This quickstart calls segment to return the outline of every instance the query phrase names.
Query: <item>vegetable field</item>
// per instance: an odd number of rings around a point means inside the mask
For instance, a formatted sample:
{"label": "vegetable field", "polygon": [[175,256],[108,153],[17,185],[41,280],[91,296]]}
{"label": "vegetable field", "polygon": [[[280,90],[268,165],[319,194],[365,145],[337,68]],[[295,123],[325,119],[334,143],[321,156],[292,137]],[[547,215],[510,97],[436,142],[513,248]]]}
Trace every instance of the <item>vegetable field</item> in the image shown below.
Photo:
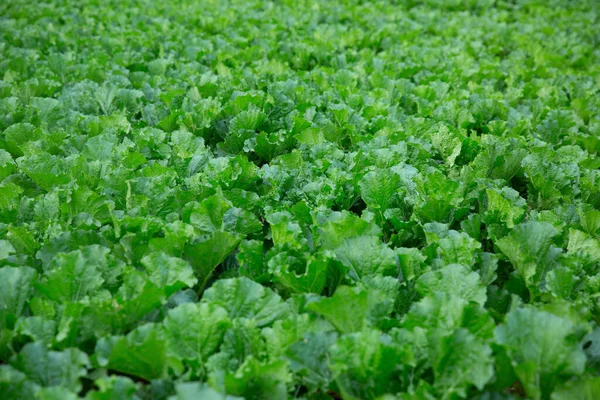
{"label": "vegetable field", "polygon": [[600,3],[595,0],[119,0],[5,0],[0,3],[0,398],[46,400],[194,400],[198,399],[441,400],[596,400],[600,395]]}

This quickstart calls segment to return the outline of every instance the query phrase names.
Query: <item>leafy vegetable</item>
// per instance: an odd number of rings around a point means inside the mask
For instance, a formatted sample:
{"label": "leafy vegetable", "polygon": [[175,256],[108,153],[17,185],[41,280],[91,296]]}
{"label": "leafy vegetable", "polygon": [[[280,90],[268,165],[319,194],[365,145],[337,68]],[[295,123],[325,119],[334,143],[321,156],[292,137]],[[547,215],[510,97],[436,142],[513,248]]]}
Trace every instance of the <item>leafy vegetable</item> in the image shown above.
{"label": "leafy vegetable", "polygon": [[177,1],[13,0],[0,2],[0,398],[64,400],[289,399],[596,399],[600,373],[600,69],[598,1],[591,0],[349,0],[333,1],[183,0]]}

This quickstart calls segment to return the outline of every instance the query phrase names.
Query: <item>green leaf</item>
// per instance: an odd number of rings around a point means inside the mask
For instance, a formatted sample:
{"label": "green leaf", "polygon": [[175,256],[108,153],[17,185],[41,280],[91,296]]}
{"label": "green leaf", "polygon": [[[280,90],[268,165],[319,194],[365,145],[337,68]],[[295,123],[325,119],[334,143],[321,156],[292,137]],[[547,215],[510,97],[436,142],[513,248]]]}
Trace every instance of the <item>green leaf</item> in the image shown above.
{"label": "green leaf", "polygon": [[221,231],[244,234],[251,234],[262,230],[262,225],[256,216],[249,211],[234,207],[232,203],[220,193],[204,199],[201,203],[186,207],[183,213],[184,221],[189,223],[200,231],[201,235]]}
{"label": "green leaf", "polygon": [[309,332],[303,335],[302,339],[288,347],[285,356],[290,361],[290,368],[293,373],[300,378],[303,383],[313,391],[327,388],[332,378],[331,371],[329,370],[327,352],[336,340],[337,336],[334,332]]}
{"label": "green leaf", "polygon": [[403,361],[404,351],[386,335],[382,335],[379,331],[373,330],[364,331],[341,336],[330,350],[330,360],[329,364],[335,380],[341,391],[343,399],[359,399],[376,398],[387,393],[397,393],[400,389],[400,383],[398,379],[398,370]]}
{"label": "green leaf", "polygon": [[494,374],[492,351],[489,345],[469,332],[467,329],[461,328],[449,336],[436,338],[430,351],[431,361],[434,373],[434,385],[442,394],[441,398],[449,398],[451,393],[455,393],[463,399],[467,394],[467,390],[471,385],[480,390],[491,380]]}
{"label": "green leaf", "polygon": [[252,213],[243,209],[234,207],[229,209],[223,216],[223,230],[231,232],[238,233],[245,235],[256,234],[262,231],[263,227],[258,218]]}
{"label": "green leaf", "polygon": [[4,150],[5,149],[0,149],[0,182],[2,182],[6,177],[11,175],[15,169],[15,163],[10,153]]}
{"label": "green leaf", "polygon": [[559,385],[551,395],[551,400],[571,400],[575,399],[582,400],[592,400],[596,399],[600,390],[600,377],[594,376],[587,376],[580,379],[565,382]]}
{"label": "green leaf", "polygon": [[[114,337],[110,342],[105,340],[99,342],[96,348],[96,352],[107,353],[107,368],[118,372],[148,380],[161,378],[165,376],[167,364],[166,343],[158,328],[151,324],[146,324],[129,333],[126,337]],[[100,351],[105,348],[109,351]]]}
{"label": "green leaf", "polygon": [[94,381],[95,386],[99,389],[88,392],[85,398],[87,400],[137,400],[139,396],[135,395],[138,390],[138,385],[128,378],[119,376],[111,376],[109,377],[103,377]]}
{"label": "green leaf", "polygon": [[24,253],[30,255],[34,255],[40,246],[35,237],[34,232],[30,230],[24,226],[12,226],[8,228],[8,233],[7,237],[10,242],[14,247],[17,252]]}
{"label": "green leaf", "polygon": [[301,340],[306,333],[311,332],[316,332],[320,330],[333,330],[330,324],[313,315],[306,313],[301,314],[289,314],[286,319],[281,319],[274,322],[271,327],[266,327],[261,330],[261,334],[265,341],[267,351],[270,357],[277,358],[284,355],[289,346]]}
{"label": "green leaf", "polygon": [[341,245],[345,239],[360,236],[376,236],[380,234],[381,230],[375,223],[364,220],[355,215],[348,212],[344,211],[322,225],[320,229],[320,239],[324,248],[333,250]]}
{"label": "green leaf", "polygon": [[438,130],[431,135],[431,141],[433,145],[443,158],[446,164],[451,167],[454,165],[456,159],[460,154],[462,146],[462,142],[461,139],[451,132],[446,125],[441,125]]}
{"label": "green leaf", "polygon": [[397,276],[399,272],[396,254],[385,244],[380,241],[378,237],[372,236],[360,236],[358,237],[345,239],[342,243],[336,250],[336,254],[339,260],[346,266],[350,268],[350,273],[353,278],[359,280],[365,276],[373,276],[377,275],[392,276]]}
{"label": "green leaf", "polygon": [[359,331],[363,329],[367,326],[367,320],[369,309],[369,292],[356,288],[345,286],[339,286],[332,297],[328,298],[322,298],[317,302],[308,303],[307,309],[315,312],[321,315],[333,325],[342,333],[350,333]]}
{"label": "green leaf", "polygon": [[145,256],[141,259],[141,263],[146,269],[152,282],[158,287],[164,288],[167,297],[184,288],[194,286],[198,281],[194,275],[192,267],[185,261],[179,258],[170,256],[161,252],[155,252]]}
{"label": "green leaf", "polygon": [[424,223],[431,222],[448,222],[453,220],[456,213],[460,211],[459,207],[463,199],[462,193],[459,189],[461,185],[458,181],[449,178],[440,172],[436,171],[432,171],[417,179],[416,186],[419,196],[416,202],[414,211],[419,220]]}
{"label": "green leaf", "polygon": [[1,221],[6,222],[16,218],[18,208],[23,190],[21,187],[11,182],[10,182],[0,184],[0,211],[2,212],[0,215]]}
{"label": "green leaf", "polygon": [[14,331],[20,335],[29,337],[34,341],[38,341],[43,343],[49,347],[53,342],[57,333],[57,323],[53,320],[49,320],[39,316],[31,316],[33,317],[22,318],[17,321]]}
{"label": "green leaf", "polygon": [[304,231],[300,225],[289,212],[283,210],[282,212],[270,213],[266,218],[270,226],[271,234],[274,245],[294,245],[294,247],[299,248],[305,247],[307,241],[304,237]]}
{"label": "green leaf", "polygon": [[418,328],[423,329],[427,332],[428,336],[445,336],[450,335],[460,328],[466,328],[470,332],[476,336],[485,339],[490,339],[493,335],[494,323],[487,311],[475,303],[468,303],[467,300],[452,294],[443,292],[434,292],[413,305],[403,319],[401,326],[409,330],[414,330]]}
{"label": "green leaf", "polygon": [[506,255],[529,287],[535,285],[543,279],[548,268],[556,254],[555,248],[552,246],[554,237],[558,235],[558,231],[550,224],[545,222],[528,222],[516,226],[508,236],[496,242],[496,246]]}
{"label": "green leaf", "polygon": [[462,265],[456,264],[451,264],[439,270],[429,272],[422,275],[417,281],[415,289],[422,295],[426,296],[431,293],[438,292],[450,293],[466,300],[475,302],[482,306],[486,303],[486,289],[481,283],[479,274]]}
{"label": "green leaf", "polygon": [[600,234],[600,210],[591,210],[584,212],[583,210],[579,210],[578,214],[579,214],[581,226],[583,227],[584,231],[590,235],[598,237]]}
{"label": "green leaf", "polygon": [[[117,326],[124,328],[132,326],[149,313],[161,305],[165,299],[163,289],[157,287],[144,276],[136,271],[131,270],[124,274],[123,283],[115,297],[117,301],[109,300],[105,305],[105,309],[93,310],[99,318],[101,323],[113,328]],[[105,321],[104,317],[109,317]]]}
{"label": "green leaf", "polygon": [[274,277],[274,281],[280,284],[294,292],[303,293],[314,293],[319,294],[323,292],[328,282],[336,276],[341,274],[343,270],[343,266],[336,260],[330,256],[322,253],[309,257],[308,260],[295,260],[298,262],[306,265],[301,268],[296,268],[290,260],[290,256],[285,252],[281,252],[269,260],[269,268]]}
{"label": "green leaf", "polygon": [[242,318],[251,319],[255,321],[258,327],[266,326],[283,317],[289,310],[288,305],[282,301],[280,297],[270,289],[266,288],[261,285],[243,277],[232,279],[222,279],[218,281],[211,287],[205,291],[201,302],[217,305],[225,309],[229,315],[230,319]]}
{"label": "green leaf", "polygon": [[425,262],[427,258],[416,248],[397,248],[395,251],[399,261],[402,279],[406,281],[410,281],[420,276],[426,269]]}
{"label": "green leaf", "polygon": [[36,394],[35,398],[41,400],[77,400],[78,396],[74,393],[66,388],[60,387],[54,386],[56,387],[43,388],[39,390]]}
{"label": "green leaf", "polygon": [[238,262],[241,276],[247,277],[258,282],[262,282],[268,279],[268,272],[264,260],[264,245],[262,241],[254,240],[245,240],[240,243],[238,253],[235,255]]}
{"label": "green leaf", "polygon": [[248,400],[270,399],[277,400],[283,400],[288,398],[287,389],[286,384],[292,380],[288,370],[287,363],[283,360],[279,360],[268,363],[262,363],[251,357],[233,373],[227,372],[224,379],[224,390],[229,394],[242,397]]}
{"label": "green leaf", "polygon": [[367,205],[378,210],[383,214],[390,206],[393,202],[394,196],[397,192],[401,181],[399,176],[395,173],[388,170],[376,170],[367,173],[361,180],[359,184],[361,191],[361,196]]}
{"label": "green leaf", "polygon": [[8,365],[0,365],[0,392],[3,396],[3,399],[10,400],[15,400],[30,399],[34,398],[34,393],[39,390],[39,386],[29,380],[25,374]]}
{"label": "green leaf", "polygon": [[210,378],[215,379],[214,383],[222,383],[225,372],[234,372],[246,361],[250,358],[255,358],[261,360],[265,360],[266,350],[266,345],[260,331],[257,327],[255,320],[251,319],[240,318],[233,320],[231,326],[226,332],[221,346],[219,352],[210,357],[206,363],[206,369]]}
{"label": "green leaf", "polygon": [[212,233],[223,230],[223,219],[226,212],[234,206],[226,198],[220,194],[209,197],[191,208],[188,207],[187,212],[184,212],[184,222],[188,222],[202,233]]}
{"label": "green leaf", "polygon": [[505,347],[517,375],[521,381],[528,395],[534,399],[538,399],[547,397],[556,383],[565,377],[581,374],[584,369],[586,357],[574,336],[575,332],[575,327],[569,319],[559,317],[544,311],[540,311],[532,307],[513,310],[507,314],[505,323],[497,327],[495,333],[496,341]]}
{"label": "green leaf", "polygon": [[570,229],[569,232],[568,251],[575,253],[580,253],[584,255],[589,258],[592,262],[596,262],[600,261],[600,241],[585,233],[578,230]]}
{"label": "green leaf", "polygon": [[17,160],[18,166],[26,174],[40,187],[47,191],[57,186],[69,183],[70,179],[69,170],[70,167],[68,159],[49,154],[40,150],[36,150]]}
{"label": "green leaf", "polygon": [[35,342],[25,345],[12,363],[14,367],[22,372],[32,381],[37,384],[45,387],[56,386],[61,386],[77,393],[82,387],[80,378],[86,375],[89,364],[88,358],[86,354],[77,349],[72,348],[61,351],[49,351],[43,343],[39,342]]}
{"label": "green leaf", "polygon": [[100,289],[104,281],[101,273],[94,263],[88,263],[81,250],[78,250],[73,252],[57,255],[53,261],[53,268],[48,272],[44,276],[36,287],[41,292],[51,300],[62,302],[78,302]]}
{"label": "green leaf", "polygon": [[5,327],[12,328],[18,317],[22,315],[23,311],[31,293],[32,285],[36,278],[36,272],[32,268],[26,267],[7,267],[0,268],[0,315],[2,319],[0,327]]}
{"label": "green leaf", "polygon": [[455,264],[460,264],[468,266],[474,266],[481,248],[481,243],[472,238],[467,234],[463,232],[459,233],[453,230],[450,230],[447,236],[440,239],[438,243],[438,247],[437,252],[442,265]]}
{"label": "green leaf", "polygon": [[546,284],[554,296],[567,299],[571,297],[571,294],[576,285],[581,280],[571,269],[563,267],[557,267],[548,273],[546,277]]}
{"label": "green leaf", "polygon": [[216,267],[223,262],[228,255],[235,249],[244,237],[242,234],[234,234],[218,231],[210,236],[200,238],[200,240],[190,243],[185,246],[184,252],[186,260],[191,264],[198,278],[200,288],[204,287],[211,276]]}
{"label": "green leaf", "polygon": [[226,330],[230,327],[230,323],[227,311],[220,307],[211,303],[187,303],[170,310],[163,323],[168,350],[172,354],[183,360],[193,360],[202,363],[217,350],[222,342]]}
{"label": "green leaf", "polygon": [[36,129],[36,127],[29,123],[24,122],[10,125],[3,133],[4,139],[6,143],[7,149],[15,158],[23,155],[23,151],[22,149],[27,142],[38,140],[42,134],[41,129]]}
{"label": "green leaf", "polygon": [[199,399],[214,400],[242,400],[242,397],[231,396],[216,391],[205,383],[193,382],[184,382],[176,385],[176,395],[170,396],[169,395],[168,400],[195,400]]}
{"label": "green leaf", "polygon": [[521,222],[525,214],[526,208],[526,201],[520,197],[519,193],[513,189],[504,187],[500,190],[496,189],[486,189],[487,202],[486,220],[496,219],[505,224],[507,228],[512,229],[517,224]]}
{"label": "green leaf", "polygon": [[6,240],[0,240],[0,260],[4,260],[8,258],[10,255],[14,254],[16,250],[14,248],[10,242]]}

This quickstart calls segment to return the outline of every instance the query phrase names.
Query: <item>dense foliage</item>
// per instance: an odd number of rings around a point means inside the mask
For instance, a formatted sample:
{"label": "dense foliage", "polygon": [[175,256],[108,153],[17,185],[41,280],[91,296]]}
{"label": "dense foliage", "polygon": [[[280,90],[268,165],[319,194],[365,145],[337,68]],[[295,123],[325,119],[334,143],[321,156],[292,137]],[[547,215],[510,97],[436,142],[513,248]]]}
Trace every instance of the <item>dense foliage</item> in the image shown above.
{"label": "dense foliage", "polygon": [[511,399],[594,400],[600,391],[600,20],[596,0],[400,0],[396,1],[212,0],[8,0],[0,3],[0,393],[1,399],[286,399]]}

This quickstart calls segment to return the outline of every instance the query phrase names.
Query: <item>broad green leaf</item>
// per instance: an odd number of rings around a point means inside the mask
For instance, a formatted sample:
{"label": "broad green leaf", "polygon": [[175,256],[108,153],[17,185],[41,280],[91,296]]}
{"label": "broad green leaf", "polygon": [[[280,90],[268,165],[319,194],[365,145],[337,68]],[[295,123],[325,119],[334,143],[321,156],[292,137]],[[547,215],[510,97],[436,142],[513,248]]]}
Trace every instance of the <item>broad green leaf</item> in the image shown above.
{"label": "broad green leaf", "polygon": [[399,272],[396,254],[386,245],[380,241],[378,237],[372,236],[360,236],[358,237],[345,239],[342,243],[336,250],[337,258],[346,266],[350,268],[350,273],[353,278],[359,280],[365,276],[383,275],[386,276],[397,276]]}
{"label": "broad green leaf", "polygon": [[8,176],[10,176],[15,169],[15,163],[10,153],[3,149],[0,149],[0,182]]}
{"label": "broad green leaf", "polygon": [[438,247],[437,252],[442,264],[442,265],[455,264],[460,264],[468,266],[473,266],[478,258],[478,254],[481,248],[481,243],[472,238],[464,232],[459,233],[453,230],[450,230],[447,236],[440,239],[438,243]]}
{"label": "broad green leaf", "polygon": [[312,390],[323,389],[327,387],[332,379],[331,372],[328,366],[328,361],[327,352],[336,340],[336,334],[332,332],[307,332],[300,340],[288,347],[285,356],[290,361],[290,368],[293,373],[300,378],[302,382]]}
{"label": "broad green leaf", "polygon": [[57,333],[57,322],[53,320],[49,320],[39,316],[33,316],[19,319],[15,327],[15,332],[23,336],[29,337],[34,341],[38,341],[50,347],[55,338]]}
{"label": "broad green leaf", "polygon": [[241,400],[242,398],[221,393],[216,391],[205,383],[191,382],[184,382],[176,385],[176,394],[172,396],[169,396],[168,400],[194,400],[198,399],[215,400]]}
{"label": "broad green leaf", "polygon": [[319,252],[316,256],[311,256],[306,260],[302,259],[294,260],[302,266],[296,267],[290,257],[286,252],[281,252],[271,259],[268,264],[270,271],[273,275],[273,280],[294,292],[303,293],[314,293],[318,294],[322,293],[329,281],[342,274],[343,266],[336,260],[330,256]]}
{"label": "broad green leaf", "polygon": [[166,343],[161,333],[157,327],[151,324],[146,324],[131,332],[126,337],[114,337],[109,341],[99,342],[96,351],[100,350],[107,358],[107,368],[118,372],[148,380],[161,378],[165,376],[167,364]]}
{"label": "broad green leaf", "polygon": [[226,212],[234,206],[223,195],[214,195],[204,200],[187,211],[184,215],[184,222],[188,222],[199,230],[202,234],[213,233],[223,229],[223,219]]}
{"label": "broad green leaf", "polygon": [[555,256],[555,248],[552,246],[554,237],[558,235],[557,231],[551,224],[544,222],[528,222],[516,226],[508,236],[495,242],[499,249],[508,257],[527,285],[534,285],[540,281],[545,275]]}
{"label": "broad green leaf", "polygon": [[600,234],[600,210],[591,210],[584,212],[583,210],[579,210],[578,214],[579,214],[581,226],[585,229],[583,230],[590,235],[598,237]]}
{"label": "broad green leaf", "polygon": [[244,237],[243,235],[218,231],[207,237],[203,237],[199,240],[186,245],[184,250],[185,258],[192,266],[197,276],[200,288],[203,288],[217,266],[224,261],[227,256],[235,249]]}
{"label": "broad green leaf", "polygon": [[45,190],[51,190],[53,187],[69,183],[70,179],[70,159],[60,157],[40,150],[36,150],[17,160],[18,165],[22,170],[28,176],[39,186]]}
{"label": "broad green leaf", "polygon": [[78,398],[77,394],[63,387],[55,386],[54,387],[42,388],[38,391],[36,393],[35,399],[44,400],[77,400]]}
{"label": "broad green leaf", "polygon": [[494,323],[487,311],[475,303],[470,303],[466,300],[453,294],[442,292],[435,292],[413,304],[408,313],[403,317],[401,326],[409,330],[424,329],[428,335],[441,336],[446,336],[451,334],[458,329],[465,328],[470,332],[476,336],[485,339],[490,339],[493,335]]}
{"label": "broad green leaf", "polygon": [[224,335],[230,324],[229,318],[226,310],[211,303],[187,303],[170,310],[163,323],[168,351],[183,360],[193,360],[202,363],[217,350],[221,343]]}
{"label": "broad green leaf", "polygon": [[85,400],[138,400],[136,393],[138,390],[138,385],[128,378],[117,376],[111,376],[109,377],[103,377],[94,381],[94,385],[97,387],[97,390],[93,390],[87,393]]}
{"label": "broad green leaf", "polygon": [[391,205],[395,195],[397,192],[401,181],[399,176],[393,172],[388,170],[376,170],[367,173],[361,180],[359,184],[361,191],[361,196],[367,205],[384,213]]}
{"label": "broad green leaf", "polygon": [[492,352],[492,348],[481,339],[476,337],[466,329],[462,327],[449,336],[436,338],[430,351],[431,361],[434,373],[434,385],[442,394],[442,398],[449,398],[451,394],[455,393],[464,398],[467,394],[467,389],[473,386],[480,390],[492,379],[494,372]]}
{"label": "broad green leaf", "polygon": [[22,315],[25,306],[31,294],[32,285],[36,278],[36,272],[32,268],[26,267],[7,267],[0,268],[0,304],[1,328],[12,328],[18,317]]}
{"label": "broad green leaf", "polygon": [[350,333],[360,331],[367,326],[367,320],[369,309],[369,292],[356,288],[345,286],[339,286],[333,296],[329,298],[323,298],[316,302],[309,303],[306,308],[321,315],[333,325],[342,333]]}
{"label": "broad green leaf", "polygon": [[234,372],[250,358],[264,359],[266,352],[266,345],[260,330],[257,326],[255,320],[249,319],[241,318],[232,320],[230,327],[225,333],[219,352],[211,356],[207,361],[205,365],[209,377],[216,379],[215,382],[222,382],[225,372]]}
{"label": "broad green leaf", "polygon": [[261,334],[265,341],[267,350],[270,356],[274,358],[282,356],[291,345],[301,340],[306,333],[311,332],[316,332],[321,330],[332,331],[334,328],[328,323],[313,315],[304,313],[300,314],[291,314],[285,319],[281,319],[274,322],[271,327],[266,327],[261,330]]}
{"label": "broad green leaf", "polygon": [[82,300],[89,295],[100,289],[104,281],[102,274],[94,263],[88,263],[81,250],[78,250],[73,252],[57,255],[54,261],[54,267],[43,276],[36,288],[50,299],[61,302],[77,302]]}
{"label": "broad green leaf", "polygon": [[201,234],[214,233],[220,231],[225,231],[235,233],[248,234],[257,232],[262,229],[262,225],[255,215],[248,211],[234,207],[232,203],[226,198],[221,193],[210,197],[195,205],[184,210],[184,221],[189,223],[200,231]]}
{"label": "broad green leaf", "polygon": [[254,282],[247,278],[223,279],[218,281],[203,293],[202,302],[219,306],[226,310],[230,319],[242,318],[251,319],[255,321],[258,327],[266,326],[283,317],[289,310],[288,305],[282,301],[280,297],[270,289],[266,288],[259,284]]}
{"label": "broad green leaf", "polygon": [[582,374],[586,358],[584,353],[573,336],[576,328],[571,321],[532,307],[513,310],[507,315],[505,323],[497,327],[495,333],[496,341],[505,347],[517,375],[520,379],[528,395],[534,399],[540,399],[548,396],[557,382],[565,377]]}
{"label": "broad green leaf", "polygon": [[30,255],[34,255],[40,246],[39,242],[36,240],[34,232],[30,229],[24,226],[12,226],[8,228],[8,233],[7,238],[14,247],[17,252],[21,252]]}
{"label": "broad green leaf", "polygon": [[39,390],[39,386],[29,379],[25,374],[9,365],[0,365],[0,392],[3,396],[3,399],[11,400],[34,399],[34,393]]}
{"label": "broad green leaf", "polygon": [[263,242],[256,240],[245,240],[240,243],[238,253],[236,254],[236,258],[240,267],[240,275],[247,277],[258,282],[268,279],[268,272],[264,260],[264,246]]}
{"label": "broad green leaf", "polygon": [[507,228],[512,229],[517,224],[521,222],[526,210],[526,201],[520,197],[518,192],[510,188],[505,187],[500,190],[494,189],[486,189],[487,202],[486,220],[496,218],[505,224]]}
{"label": "broad green leaf", "polygon": [[447,125],[441,125],[437,131],[431,134],[431,140],[434,147],[440,154],[448,166],[452,167],[454,164],[456,159],[461,153],[462,142],[460,138],[448,129]]}
{"label": "broad green leaf", "polygon": [[289,212],[283,211],[282,212],[270,213],[267,217],[267,221],[270,226],[271,234],[274,245],[283,245],[287,244],[299,248],[305,247],[307,241],[304,237],[304,232],[301,226]]}
{"label": "broad green leaf", "polygon": [[600,241],[585,233],[574,229],[570,229],[569,231],[568,252],[581,253],[590,258],[594,262],[600,261]]}
{"label": "broad green leaf", "polygon": [[10,242],[6,240],[0,240],[0,260],[4,260],[8,258],[10,255],[14,254],[16,250],[14,248]]}
{"label": "broad green leaf", "polygon": [[574,288],[580,279],[570,268],[558,267],[548,273],[546,277],[546,284],[554,296],[567,299],[571,297],[571,294]]}
{"label": "broad green leaf", "polygon": [[341,245],[345,239],[360,236],[377,236],[381,231],[380,227],[373,223],[360,218],[353,214],[346,212],[342,212],[334,218],[330,219],[320,227],[320,239],[324,248],[333,250]]}
{"label": "broad green leaf", "polygon": [[158,287],[164,288],[167,297],[180,290],[186,287],[191,287],[198,283],[191,266],[185,261],[176,257],[169,256],[162,252],[160,253],[152,253],[145,256],[140,260],[146,269],[152,282]]}
{"label": "broad green leaf", "polygon": [[596,376],[587,376],[576,380],[568,381],[559,385],[554,391],[551,396],[551,400],[571,400],[575,399],[582,400],[592,400],[596,399],[600,390],[600,378]]}
{"label": "broad green leaf", "polygon": [[224,391],[230,395],[237,396],[250,400],[268,399],[279,400],[283,400],[288,398],[288,396],[286,384],[291,381],[291,376],[288,370],[287,362],[283,360],[274,361],[270,363],[262,363],[251,356],[246,362],[239,367],[235,373],[226,373],[224,380]]}
{"label": "broad green leaf", "polygon": [[25,374],[28,379],[41,386],[47,387],[54,386],[61,386],[78,393],[82,386],[80,378],[86,375],[89,364],[87,355],[78,349],[71,348],[61,351],[49,351],[44,343],[38,342],[33,342],[24,346],[12,363],[14,367]]}
{"label": "broad green leaf", "polygon": [[456,264],[451,264],[439,270],[427,272],[418,279],[416,285],[416,290],[424,296],[436,292],[442,292],[452,294],[462,298],[468,301],[473,301],[483,306],[486,300],[486,289],[481,283],[479,274],[462,265]]}
{"label": "broad green leaf", "polygon": [[335,380],[341,391],[342,397],[346,399],[355,399],[376,398],[388,393],[397,393],[400,389],[400,383],[398,377],[398,369],[403,362],[404,350],[397,344],[392,342],[390,337],[375,330],[367,330],[343,336],[331,347],[329,365]]}
{"label": "broad green leaf", "polygon": [[395,251],[397,255],[400,267],[402,279],[406,281],[410,281],[420,276],[426,269],[425,262],[426,258],[417,248],[397,248]]}

